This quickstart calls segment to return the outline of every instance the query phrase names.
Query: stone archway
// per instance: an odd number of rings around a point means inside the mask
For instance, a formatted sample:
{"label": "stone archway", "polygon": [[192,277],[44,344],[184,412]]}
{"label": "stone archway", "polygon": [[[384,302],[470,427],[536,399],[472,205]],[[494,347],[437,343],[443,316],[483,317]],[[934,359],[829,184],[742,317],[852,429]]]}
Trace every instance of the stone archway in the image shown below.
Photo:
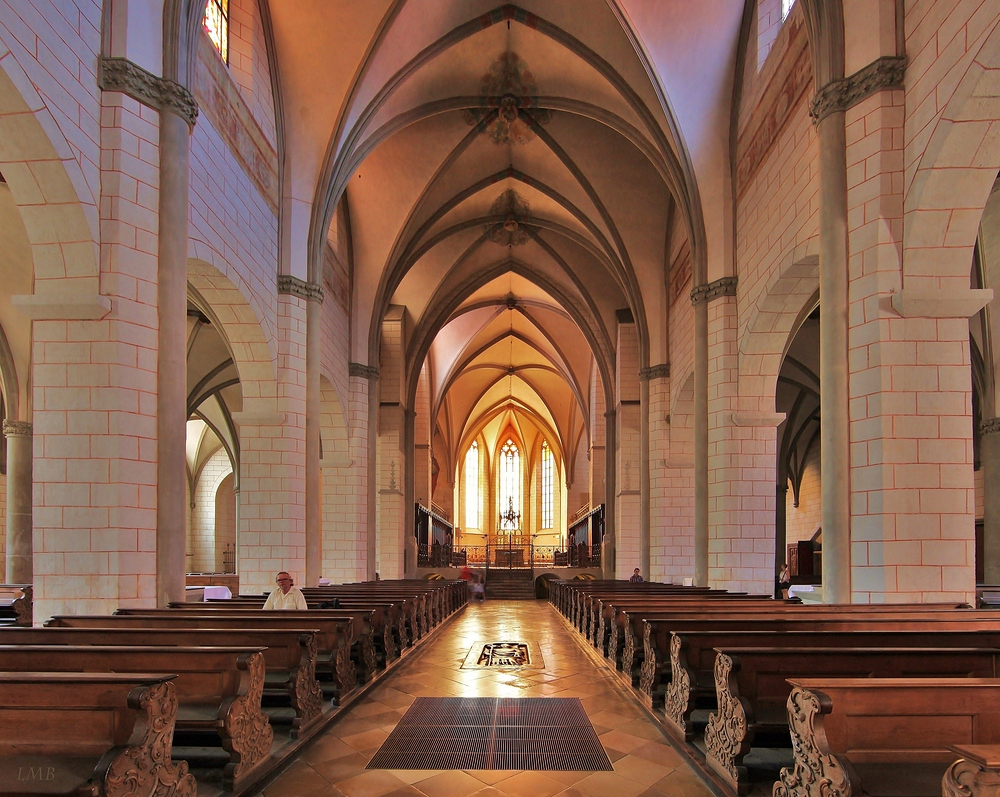
{"label": "stone archway", "polygon": [[788,265],[778,274],[757,304],[756,312],[750,319],[740,345],[739,368],[740,410],[745,412],[774,413],[775,386],[782,360],[792,335],[813,297],[819,289],[819,270],[818,239],[814,237],[796,247],[788,260]]}
{"label": "stone archway", "polygon": [[[263,589],[272,583],[273,569],[270,553],[274,547],[260,544],[261,536],[278,532],[283,541],[285,537],[264,507],[288,500],[286,494],[271,487],[282,466],[264,452],[271,452],[285,418],[278,408],[278,387],[275,360],[256,313],[241,291],[217,268],[204,261],[189,260],[188,271],[189,292],[225,342],[238,375],[242,404],[241,410],[230,414],[237,431],[240,451],[238,481],[238,559],[241,590]],[[287,561],[286,566],[292,568],[295,563]]]}

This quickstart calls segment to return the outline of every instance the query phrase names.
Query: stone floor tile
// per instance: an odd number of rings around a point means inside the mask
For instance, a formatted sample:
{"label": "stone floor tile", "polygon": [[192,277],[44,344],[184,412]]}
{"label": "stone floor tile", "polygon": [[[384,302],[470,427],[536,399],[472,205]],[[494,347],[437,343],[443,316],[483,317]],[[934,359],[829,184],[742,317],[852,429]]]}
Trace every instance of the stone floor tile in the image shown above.
{"label": "stone floor tile", "polygon": [[496,785],[513,776],[518,771],[504,770],[466,770],[467,773],[484,783],[490,785]]}
{"label": "stone floor tile", "polygon": [[294,762],[273,782],[264,789],[264,797],[301,797],[304,793],[325,787],[329,787],[329,783],[317,772],[304,762],[300,760]]}
{"label": "stone floor tile", "polygon": [[346,797],[379,797],[400,789],[407,785],[390,772],[385,770],[368,770],[352,778],[335,784],[336,788],[343,792]]}
{"label": "stone floor tile", "polygon": [[353,754],[328,761],[312,764],[312,768],[330,783],[335,784],[353,777],[364,772],[370,757],[360,753],[354,752]]}
{"label": "stone floor tile", "polygon": [[434,776],[441,774],[442,770],[391,770],[394,774],[404,782],[411,785],[415,784]]}
{"label": "stone floor tile", "polygon": [[523,771],[503,781],[501,787],[504,792],[512,797],[549,797],[563,789],[564,785],[549,777],[547,773],[536,771]]}
{"label": "stone floor tile", "polygon": [[609,747],[627,753],[644,745],[649,741],[636,736],[631,735],[618,730],[612,730],[599,737],[601,742],[605,747]]}
{"label": "stone floor tile", "polygon": [[658,797],[662,794],[666,797],[712,797],[713,793],[701,778],[688,767],[679,767],[665,777],[651,786],[649,791],[643,793],[652,797]]}
{"label": "stone floor tile", "polygon": [[640,784],[614,772],[598,772],[592,774],[575,784],[576,788],[593,797],[636,797],[647,788]]}
{"label": "stone floor tile", "polygon": [[483,789],[482,782],[463,771],[454,770],[445,772],[420,782],[417,787],[421,792],[429,797],[461,797],[472,794]]}
{"label": "stone floor tile", "polygon": [[343,741],[360,752],[369,752],[374,753],[383,743],[389,737],[389,732],[380,728],[376,728],[365,732],[342,737]]}
{"label": "stone floor tile", "polygon": [[640,757],[668,767],[675,768],[684,764],[684,760],[680,753],[668,743],[662,739],[657,741],[651,741],[630,751],[630,755]]}
{"label": "stone floor tile", "polygon": [[346,756],[356,755],[357,751],[335,736],[326,735],[313,743],[302,755],[300,759],[310,764],[317,764],[342,758]]}
{"label": "stone floor tile", "polygon": [[644,786],[648,787],[661,780],[673,771],[673,767],[665,766],[649,760],[629,755],[613,763],[615,772],[637,782]]}

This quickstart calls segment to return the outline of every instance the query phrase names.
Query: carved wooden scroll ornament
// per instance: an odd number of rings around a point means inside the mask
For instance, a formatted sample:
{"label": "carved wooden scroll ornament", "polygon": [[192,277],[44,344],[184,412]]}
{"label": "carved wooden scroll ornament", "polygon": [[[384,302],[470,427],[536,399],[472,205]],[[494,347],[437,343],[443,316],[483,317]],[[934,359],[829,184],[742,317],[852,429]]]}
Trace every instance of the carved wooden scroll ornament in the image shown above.
{"label": "carved wooden scroll ornament", "polygon": [[787,706],[789,724],[795,760],[792,768],[782,768],[778,782],[773,785],[772,797],[851,797],[854,793],[850,777],[841,762],[830,752],[818,717],[832,711],[832,701],[825,694],[795,687],[788,699]]}

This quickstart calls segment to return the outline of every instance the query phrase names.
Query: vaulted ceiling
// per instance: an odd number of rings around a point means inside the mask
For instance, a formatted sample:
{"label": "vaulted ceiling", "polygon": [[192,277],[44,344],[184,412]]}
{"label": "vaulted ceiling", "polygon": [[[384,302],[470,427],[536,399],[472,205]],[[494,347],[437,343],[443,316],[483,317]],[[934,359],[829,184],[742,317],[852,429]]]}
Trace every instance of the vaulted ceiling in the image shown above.
{"label": "vaulted ceiling", "polygon": [[271,1],[285,112],[286,188],[302,206],[311,206],[310,258],[316,262],[337,203],[347,197],[353,250],[352,359],[371,363],[377,356],[381,319],[391,305],[406,307],[407,329],[403,401],[413,396],[421,368],[430,377],[432,422],[453,456],[482,428],[504,431],[506,422],[530,426],[567,454],[585,442],[593,378],[614,399],[616,311],[629,310],[637,325],[641,365],[668,361],[665,251],[671,234],[693,238],[696,246],[724,220],[706,212],[699,197],[724,195],[725,149],[732,66],[743,3],[736,0],[541,1],[499,7],[483,0]]}

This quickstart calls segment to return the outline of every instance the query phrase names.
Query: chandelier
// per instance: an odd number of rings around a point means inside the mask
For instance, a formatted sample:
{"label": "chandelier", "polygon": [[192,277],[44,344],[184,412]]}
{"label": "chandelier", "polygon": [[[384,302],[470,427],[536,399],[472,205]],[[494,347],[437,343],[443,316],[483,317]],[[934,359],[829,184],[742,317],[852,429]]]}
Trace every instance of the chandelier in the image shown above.
{"label": "chandelier", "polygon": [[508,498],[508,506],[507,510],[499,514],[500,528],[508,532],[512,532],[519,528],[520,524],[520,513],[515,511],[513,504],[513,499],[510,495]]}

